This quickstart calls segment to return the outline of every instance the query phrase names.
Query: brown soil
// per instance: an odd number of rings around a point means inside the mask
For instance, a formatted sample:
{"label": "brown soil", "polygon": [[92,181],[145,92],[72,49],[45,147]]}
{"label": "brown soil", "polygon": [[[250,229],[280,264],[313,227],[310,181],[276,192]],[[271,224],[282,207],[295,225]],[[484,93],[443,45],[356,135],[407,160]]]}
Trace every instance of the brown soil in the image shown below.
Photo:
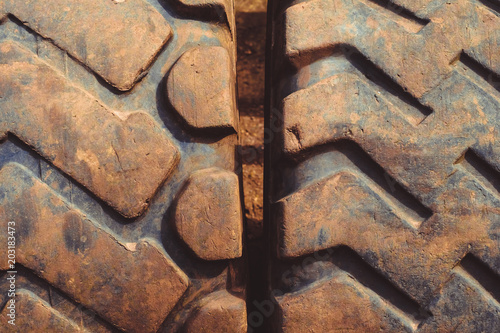
{"label": "brown soil", "polygon": [[247,230],[249,239],[256,239],[261,237],[263,220],[263,165],[264,133],[264,78],[266,23],[266,0],[236,0],[236,17],[238,52],[238,61],[237,65],[238,75],[238,91],[239,99],[241,147],[240,152],[243,164],[243,181],[245,201],[245,212],[247,223]]}

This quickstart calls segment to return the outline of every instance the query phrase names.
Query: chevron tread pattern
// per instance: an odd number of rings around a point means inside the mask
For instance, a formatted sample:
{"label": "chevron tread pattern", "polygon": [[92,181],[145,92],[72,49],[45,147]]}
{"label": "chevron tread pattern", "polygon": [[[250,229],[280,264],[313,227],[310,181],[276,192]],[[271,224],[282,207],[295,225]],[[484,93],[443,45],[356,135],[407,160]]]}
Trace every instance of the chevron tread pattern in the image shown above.
{"label": "chevron tread pattern", "polygon": [[498,78],[500,71],[500,14],[494,4],[485,1],[308,0],[273,4],[273,44],[270,64],[269,121],[281,134],[268,146],[269,156],[268,173],[270,237],[272,245],[270,284],[278,307],[270,324],[275,331],[296,332],[306,326],[313,332],[351,331],[360,332],[467,332],[496,331],[500,325],[500,305],[495,285],[500,283],[500,143],[500,96]]}

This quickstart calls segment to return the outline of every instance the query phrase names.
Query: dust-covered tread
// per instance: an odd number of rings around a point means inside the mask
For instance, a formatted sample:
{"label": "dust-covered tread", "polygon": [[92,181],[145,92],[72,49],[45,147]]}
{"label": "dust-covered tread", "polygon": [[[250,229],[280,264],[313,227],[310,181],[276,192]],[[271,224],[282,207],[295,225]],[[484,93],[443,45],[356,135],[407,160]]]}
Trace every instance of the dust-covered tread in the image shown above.
{"label": "dust-covered tread", "polygon": [[107,1],[95,2],[91,0],[59,0],[45,1],[31,0],[20,3],[15,1],[5,0],[0,5],[0,14],[10,14],[20,20],[43,37],[53,40],[55,44],[87,66],[113,86],[121,90],[130,90],[139,78],[149,67],[165,43],[172,37],[172,30],[169,24],[155,8],[146,1],[142,0],[126,1]]}
{"label": "dust-covered tread", "polygon": [[46,302],[33,293],[27,290],[22,289],[17,292],[16,304],[9,301],[0,314],[0,322],[4,328],[9,328],[9,332],[19,332],[19,333],[32,331],[34,328],[31,322],[31,318],[35,317],[40,320],[40,324],[35,329],[45,332],[68,332],[89,333],[89,331],[81,328],[74,322],[68,319],[58,311],[54,309]]}
{"label": "dust-covered tread", "polygon": [[[500,18],[495,8],[484,1],[380,1],[376,0],[336,1],[309,0],[271,5],[273,18],[268,115],[270,125],[281,131],[278,139],[268,145],[268,196],[271,245],[271,296],[278,305],[270,324],[275,331],[296,332],[306,326],[315,332],[330,332],[336,330],[408,332],[474,332],[495,330],[500,321],[497,285],[500,281],[499,207],[500,149],[498,138],[500,127],[500,93],[498,89]],[[355,283],[338,277],[350,273],[358,285],[356,294],[349,295],[345,289]],[[371,267],[364,275],[357,274],[363,265]],[[339,292],[318,292],[319,288],[333,288]],[[360,297],[365,289],[374,298]],[[353,262],[358,255],[362,263],[359,267]],[[373,287],[382,283],[388,288]],[[310,321],[322,324],[310,326]]]}
{"label": "dust-covered tread", "polygon": [[[4,75],[0,82],[0,210],[2,229],[7,230],[7,221],[14,221],[16,230],[16,281],[20,303],[18,311],[36,307],[31,316],[18,316],[22,332],[54,331],[111,332],[191,332],[204,322],[207,315],[223,320],[234,323],[235,332],[245,332],[246,324],[243,224],[236,156],[238,114],[235,101],[235,55],[233,2],[229,1],[170,2],[161,0],[45,1],[31,0],[21,4],[7,0],[0,3],[0,66]],[[201,173],[207,186],[201,194],[205,210],[220,204],[221,209],[201,218],[209,228],[192,228],[188,236],[177,231],[175,213],[187,183]],[[0,263],[0,311],[7,312],[9,284],[5,278],[10,267]],[[183,61],[199,51],[194,70],[177,70]],[[168,76],[175,76],[176,89],[168,90]],[[219,250],[207,247],[212,239],[222,244]],[[0,241],[7,243],[6,233],[1,231]],[[182,118],[189,112],[196,121]],[[33,297],[25,301],[24,290]]]}
{"label": "dust-covered tread", "polygon": [[[59,288],[74,299],[95,311],[118,327],[130,332],[155,331],[188,287],[188,278],[169,258],[165,256],[153,241],[145,239],[135,242],[124,242],[109,232],[100,228],[67,202],[59,198],[48,186],[37,179],[21,166],[9,163],[0,170],[0,188],[3,195],[0,214],[3,229],[7,229],[7,221],[14,221],[23,228],[18,232],[16,254],[18,263],[32,270],[52,284],[57,284]],[[135,282],[139,280],[150,286],[145,290]],[[43,210],[36,209],[38,202],[46,202]],[[7,242],[7,234],[1,234],[0,241]],[[107,268],[99,275],[95,276],[95,271],[100,271],[103,267]],[[112,299],[107,295],[121,291]],[[9,266],[1,265],[0,269],[9,270]],[[116,301],[124,308],[112,306]],[[139,302],[129,300],[140,299]],[[153,265],[156,269],[150,270]]]}
{"label": "dust-covered tread", "polygon": [[175,209],[175,223],[177,232],[187,245],[201,258],[207,260],[218,260],[239,258],[242,254],[243,226],[241,222],[242,211],[237,176],[233,173],[217,169],[205,169],[192,174],[186,183],[178,199]]}
{"label": "dust-covered tread", "polygon": [[[126,217],[135,217],[144,212],[153,196],[180,160],[178,150],[150,115],[144,112],[123,113],[110,110],[70,82],[52,68],[18,44],[5,42],[0,45],[1,62],[0,67],[4,75],[0,88],[5,93],[0,103],[2,118],[0,122],[0,136],[5,136],[9,132],[19,137],[56,166],[71,176]],[[22,114],[22,122],[18,120]]]}
{"label": "dust-covered tread", "polygon": [[[167,95],[171,104],[188,125],[197,129],[237,128],[236,122],[238,118],[235,112],[235,100],[234,87],[231,83],[231,60],[227,50],[222,47],[197,47],[189,50],[183,54],[175,64],[169,74],[167,81]],[[186,77],[194,77],[190,80],[185,80]],[[207,84],[207,79],[210,79],[210,84]]]}

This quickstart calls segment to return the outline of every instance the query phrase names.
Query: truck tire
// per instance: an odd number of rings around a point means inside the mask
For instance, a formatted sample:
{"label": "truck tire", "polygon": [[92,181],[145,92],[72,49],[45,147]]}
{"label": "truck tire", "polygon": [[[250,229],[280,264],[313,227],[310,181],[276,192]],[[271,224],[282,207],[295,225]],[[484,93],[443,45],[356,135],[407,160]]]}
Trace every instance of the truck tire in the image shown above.
{"label": "truck tire", "polygon": [[235,33],[232,1],[146,0],[31,0],[26,1],[2,0],[0,6],[0,245],[3,250],[0,268],[0,332],[246,332],[245,277],[243,254],[243,229],[239,179],[236,156],[238,120],[235,92]]}
{"label": "truck tire", "polygon": [[268,233],[270,246],[269,297],[274,301],[269,326],[276,332],[492,332],[500,328],[500,12],[497,1],[439,0],[297,0],[271,3],[268,75],[266,190]]}

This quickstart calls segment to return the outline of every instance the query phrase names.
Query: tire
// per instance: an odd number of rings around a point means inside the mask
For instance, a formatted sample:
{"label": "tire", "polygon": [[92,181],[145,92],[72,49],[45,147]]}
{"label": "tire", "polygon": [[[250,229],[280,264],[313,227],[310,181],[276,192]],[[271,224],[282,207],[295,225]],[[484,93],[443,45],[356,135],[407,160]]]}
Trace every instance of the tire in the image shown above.
{"label": "tire", "polygon": [[5,1],[0,2],[0,138],[0,242],[16,262],[2,259],[0,266],[0,331],[17,332],[246,332],[245,279],[241,198],[236,154],[238,119],[235,95],[235,53],[233,3],[224,1],[91,0]]}
{"label": "tire", "polygon": [[271,3],[271,40],[268,73],[268,127],[275,139],[267,145],[266,177],[270,251],[269,296],[275,303],[270,325],[276,332],[370,332],[494,332],[500,327],[500,45],[500,9],[494,1],[307,0]]}

